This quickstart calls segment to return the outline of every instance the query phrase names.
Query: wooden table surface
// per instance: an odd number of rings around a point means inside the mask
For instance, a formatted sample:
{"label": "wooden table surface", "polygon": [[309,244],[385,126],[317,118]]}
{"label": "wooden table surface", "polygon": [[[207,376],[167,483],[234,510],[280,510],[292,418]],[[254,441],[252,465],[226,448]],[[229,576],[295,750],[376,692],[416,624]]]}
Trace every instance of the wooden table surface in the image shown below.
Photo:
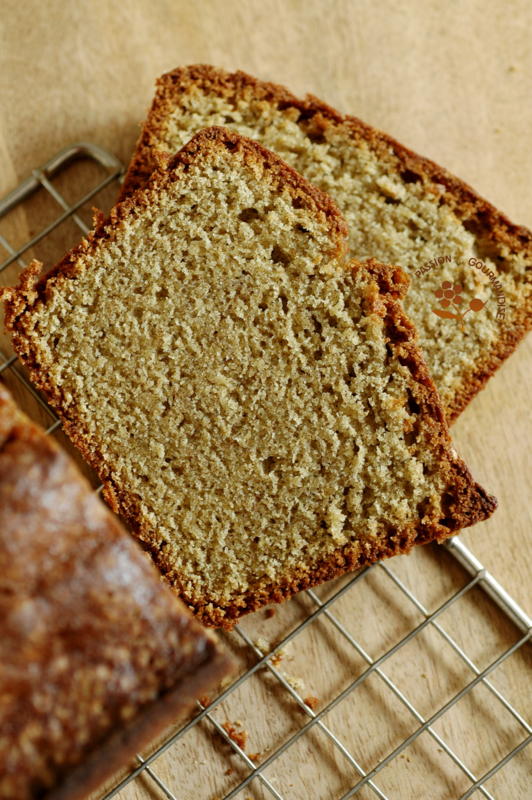
{"label": "wooden table surface", "polygon": [[[285,84],[297,94],[311,93],[385,131],[459,175],[516,222],[532,228],[532,47],[532,5],[526,0],[483,2],[479,0],[273,0],[121,0],[78,0],[74,3],[34,0],[3,0],[0,23],[0,196],[4,195],[64,146],[82,140],[98,143],[128,163],[158,74],[182,64],[209,63]],[[463,540],[528,613],[532,614],[532,458],[532,338],[528,338],[466,410],[453,428],[454,442],[478,481],[500,500],[494,518],[462,534]],[[225,777],[228,756],[213,734],[198,733],[177,751],[166,755],[158,770],[173,782],[178,797],[221,798],[247,770]],[[302,742],[297,755],[270,770],[283,797],[338,797],[353,784],[353,771],[321,741],[309,739]],[[471,784],[429,739],[425,746],[381,774],[381,787],[393,798],[458,798]],[[400,727],[376,686],[331,720],[369,769],[413,729]],[[476,774],[481,774],[518,740],[494,708],[483,708],[477,697],[468,713],[440,725]],[[289,735],[298,713],[277,696],[266,675],[225,709],[228,719],[244,721],[250,738],[249,751],[266,752]],[[286,659],[286,671],[303,676],[308,689],[324,702],[344,687],[341,669],[353,670],[353,656],[322,631],[309,634]],[[353,605],[345,603],[340,612],[357,630],[371,652],[376,656],[411,624],[410,610],[398,613],[392,624],[394,600],[376,572]],[[445,702],[460,681],[460,667],[450,665],[442,678],[443,647],[435,641],[395,665],[397,679],[418,695],[419,704]],[[457,610],[449,624],[459,640],[485,664],[512,635],[511,626],[478,596],[473,603]],[[432,611],[462,579],[447,554],[428,548],[390,566],[422,595]],[[532,797],[532,746],[490,784],[497,799]],[[499,684],[531,722],[532,658],[528,652],[502,671]],[[302,597],[279,610],[272,621],[258,614],[244,623],[251,634],[275,641],[311,608]],[[121,798],[164,797],[147,776],[122,791]],[[27,234],[37,222],[28,211],[11,223]],[[267,797],[256,781],[238,797]],[[357,797],[376,797],[366,786]],[[236,652],[241,645],[228,637]]]}

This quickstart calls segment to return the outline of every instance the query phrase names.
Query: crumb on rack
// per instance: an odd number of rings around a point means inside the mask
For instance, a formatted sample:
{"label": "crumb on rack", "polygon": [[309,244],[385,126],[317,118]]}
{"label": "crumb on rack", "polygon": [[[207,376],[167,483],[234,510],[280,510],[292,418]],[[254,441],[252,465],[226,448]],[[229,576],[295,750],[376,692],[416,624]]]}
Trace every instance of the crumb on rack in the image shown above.
{"label": "crumb on rack", "polygon": [[315,697],[309,694],[305,699],[304,702],[311,710],[314,710],[317,706],[319,702],[318,698]]}
{"label": "crumb on rack", "polygon": [[[258,650],[264,655],[268,654],[272,649],[270,644],[264,637],[260,637],[252,642]],[[275,668],[287,654],[289,650],[291,643],[288,644],[280,648],[271,659],[271,663]]]}
{"label": "crumb on rack", "polygon": [[270,645],[268,641],[263,637],[259,637],[259,638],[253,641],[253,643],[258,650],[264,655],[270,651]]}
{"label": "crumb on rack", "polygon": [[211,704],[211,701],[208,695],[203,695],[203,696],[199,698],[199,702],[200,702],[202,706],[207,707]]}
{"label": "crumb on rack", "polygon": [[292,676],[285,672],[286,673],[282,673],[282,676],[293,689],[298,690],[305,690],[305,686],[304,681],[300,678]]}
{"label": "crumb on rack", "polygon": [[227,720],[222,726],[228,735],[230,739],[238,745],[243,752],[245,748],[247,736],[247,732],[245,730],[237,731],[235,727]]}
{"label": "crumb on rack", "polygon": [[248,756],[250,760],[254,762],[258,762],[259,761],[261,757],[261,753],[260,752],[256,752],[258,753],[250,754]]}
{"label": "crumb on rack", "polygon": [[291,647],[290,641],[289,643],[279,649],[279,651],[272,657],[271,662],[273,666],[277,667],[281,661],[288,653]]}

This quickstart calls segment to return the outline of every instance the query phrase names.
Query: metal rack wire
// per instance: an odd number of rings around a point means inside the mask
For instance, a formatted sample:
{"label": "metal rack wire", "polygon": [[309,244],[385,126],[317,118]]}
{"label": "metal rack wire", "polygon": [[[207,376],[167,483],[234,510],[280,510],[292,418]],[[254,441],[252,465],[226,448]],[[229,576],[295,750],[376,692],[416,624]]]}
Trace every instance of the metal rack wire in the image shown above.
{"label": "metal rack wire", "polygon": [[[142,774],[147,775],[160,792],[172,800],[177,800],[179,788],[167,785],[155,771],[157,760],[197,726],[207,725],[230,746],[249,773],[223,796],[228,800],[238,795],[254,781],[261,784],[267,795],[283,800],[284,796],[265,773],[278,759],[313,729],[318,729],[358,775],[358,779],[340,799],[347,800],[365,787],[382,800],[393,800],[397,795],[387,794],[379,785],[380,773],[426,732],[469,781],[470,787],[461,794],[460,800],[465,800],[477,792],[489,800],[497,800],[486,783],[532,742],[532,726],[489,679],[490,674],[532,639],[532,620],[505,591],[459,539],[454,537],[445,546],[469,576],[464,585],[431,613],[388,564],[379,563],[356,573],[327,599],[322,601],[316,591],[308,590],[305,594],[313,610],[272,649],[265,653],[241,626],[236,626],[233,634],[255,663],[206,707],[198,702],[198,712],[188,723],[176,730],[148,757],[137,756],[138,766],[127,774],[103,799],[109,800]],[[15,262],[25,267],[24,255],[47,237],[68,219],[72,219],[84,235],[90,229],[77,212],[109,185],[123,177],[124,168],[112,154],[93,144],[81,142],[61,151],[0,202],[0,221],[35,193],[44,190],[64,210],[53,221],[19,247],[14,247],[0,231],[0,243],[9,255],[0,265],[0,273]],[[215,713],[232,694],[261,671],[269,673],[283,692],[287,693],[306,716],[306,722],[259,764],[250,757],[220,722]],[[405,709],[417,726],[413,732],[370,769],[365,769],[360,760],[334,732],[326,720],[329,714],[373,675],[381,681]],[[347,643],[365,665],[365,669],[317,713],[307,703],[303,696],[277,667],[276,656],[319,619]],[[478,685],[482,685],[516,722],[522,732],[522,740],[483,774],[477,776],[436,730],[435,723]],[[428,627],[435,631],[468,669],[471,679],[463,688],[429,717],[423,716],[385,669],[392,658]],[[379,573],[399,591],[405,603],[421,615],[422,621],[375,660],[341,621],[335,610],[340,599],[349,596],[356,604],[355,593],[371,573]],[[474,587],[479,587],[494,601],[519,632],[517,640],[481,670],[443,625],[440,619],[445,612],[468,595]],[[89,159],[103,169],[106,175],[74,203],[68,203],[52,182],[67,166],[82,158]],[[8,370],[50,417],[47,433],[51,434],[60,427],[60,421],[27,380],[17,366],[16,358],[0,351],[0,375]]]}

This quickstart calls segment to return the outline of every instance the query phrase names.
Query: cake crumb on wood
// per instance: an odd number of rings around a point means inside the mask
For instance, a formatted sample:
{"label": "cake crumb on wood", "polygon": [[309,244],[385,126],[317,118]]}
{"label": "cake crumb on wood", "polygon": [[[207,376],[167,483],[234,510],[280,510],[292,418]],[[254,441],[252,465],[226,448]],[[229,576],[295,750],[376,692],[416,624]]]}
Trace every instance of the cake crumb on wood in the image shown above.
{"label": "cake crumb on wood", "polygon": [[266,609],[265,615],[267,619],[271,619],[275,614],[275,610],[273,608],[270,608]]}
{"label": "cake crumb on wood", "polygon": [[237,731],[235,727],[227,720],[222,726],[228,735],[230,739],[238,745],[242,751],[245,751],[246,740],[247,738],[247,733],[245,730]]}
{"label": "cake crumb on wood", "polygon": [[315,697],[309,694],[305,699],[304,702],[311,710],[314,710],[317,706],[319,702],[318,698]]}
{"label": "cake crumb on wood", "polygon": [[300,690],[298,689],[305,690],[305,685],[303,679],[292,676],[285,672],[282,676],[294,690]]}

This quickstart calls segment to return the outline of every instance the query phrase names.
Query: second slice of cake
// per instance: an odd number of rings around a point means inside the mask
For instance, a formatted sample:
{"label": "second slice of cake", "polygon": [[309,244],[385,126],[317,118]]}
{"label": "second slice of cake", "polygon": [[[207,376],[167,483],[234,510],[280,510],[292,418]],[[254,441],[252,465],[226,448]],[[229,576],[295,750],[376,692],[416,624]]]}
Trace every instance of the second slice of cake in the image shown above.
{"label": "second slice of cake", "polygon": [[438,397],[401,304],[409,281],[400,268],[346,260],[346,224],[333,202],[268,150],[223,128],[210,128],[196,135],[148,184],[114,210],[109,220],[38,282],[41,265],[34,263],[22,275],[19,288],[4,290],[7,323],[17,352],[60,415],[68,433],[100,475],[109,504],[126,517],[168,581],[205,623],[228,626],[244,613],[382,557],[408,551],[413,544],[439,540],[492,514],[497,502],[477,485],[453,448]]}
{"label": "second slice of cake", "polygon": [[412,279],[404,307],[418,329],[420,344],[442,401],[447,421],[452,424],[532,327],[532,231],[513,223],[460,179],[357,118],[345,116],[312,95],[300,100],[283,86],[263,82],[243,72],[230,73],[205,64],[178,68],[158,78],[156,93],[121,190],[122,199],[144,183],[157,166],[157,153],[177,153],[199,129],[220,124],[239,134],[254,139],[281,157],[313,184],[331,196],[348,222],[350,247],[355,258],[375,257],[384,262],[402,265]]}

